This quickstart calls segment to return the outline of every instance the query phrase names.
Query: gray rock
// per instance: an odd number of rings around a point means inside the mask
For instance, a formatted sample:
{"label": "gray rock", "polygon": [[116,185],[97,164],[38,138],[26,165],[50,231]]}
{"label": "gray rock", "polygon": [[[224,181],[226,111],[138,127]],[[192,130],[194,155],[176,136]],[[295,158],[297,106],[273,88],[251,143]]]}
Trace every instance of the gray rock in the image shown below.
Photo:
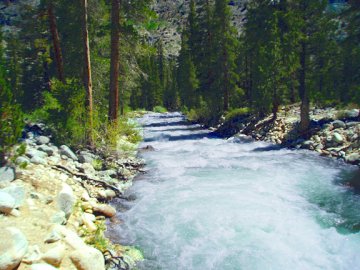
{"label": "gray rock", "polygon": [[65,213],[62,211],[60,211],[56,213],[52,216],[51,221],[52,223],[61,225],[65,225],[67,221]]}
{"label": "gray rock", "polygon": [[38,156],[35,156],[31,158],[30,161],[32,163],[37,165],[42,164],[42,165],[46,165],[47,163],[45,159]]}
{"label": "gray rock", "polygon": [[80,250],[76,250],[70,254],[70,258],[71,260],[78,270],[105,270],[105,263],[103,255],[100,251],[94,248],[87,246]]}
{"label": "gray rock", "polygon": [[15,204],[14,208],[18,208],[22,206],[24,202],[25,198],[25,190],[24,186],[17,185],[13,185],[0,190],[3,192],[5,192],[12,196],[13,199],[14,197],[15,203]]}
{"label": "gray rock", "polygon": [[9,227],[4,229],[0,228],[1,241],[0,242],[0,269],[2,270],[15,269],[20,263],[22,259],[26,253],[28,249],[28,243],[25,236],[19,229],[13,227]]}
{"label": "gray rock", "polygon": [[12,167],[6,166],[0,168],[0,182],[10,182],[14,180],[15,178],[15,171]]}
{"label": "gray rock", "polygon": [[48,144],[50,142],[50,138],[45,136],[40,136],[36,138],[36,143],[39,145]]}
{"label": "gray rock", "polygon": [[332,122],[332,124],[334,127],[335,128],[346,128],[346,124],[342,121],[340,120],[336,120]]}
{"label": "gray rock", "polygon": [[341,134],[334,132],[336,133],[334,133],[332,138],[334,142],[338,143],[342,143],[344,139],[343,138]]}
{"label": "gray rock", "polygon": [[89,163],[84,163],[82,164],[78,167],[79,171],[83,172],[84,173],[89,175],[89,174],[91,175],[96,173],[96,171],[93,166]]}
{"label": "gray rock", "polygon": [[10,214],[10,213],[15,207],[15,200],[11,195],[6,192],[2,191],[0,191],[0,213]]}
{"label": "gray rock", "polygon": [[74,196],[72,188],[68,185],[67,184],[63,184],[63,188],[62,189],[59,193],[58,195],[57,202],[59,209],[64,212],[67,218],[71,215],[73,208],[74,204],[76,200],[75,196]]}
{"label": "gray rock", "polygon": [[80,154],[79,157],[79,162],[84,163],[90,163],[90,164],[92,163],[94,159],[91,155],[87,154]]}
{"label": "gray rock", "polygon": [[107,199],[111,199],[115,197],[116,197],[116,195],[115,191],[108,189],[109,190],[105,190],[105,194]]}
{"label": "gray rock", "polygon": [[360,125],[360,122],[357,122],[353,121],[351,122],[347,122],[346,124],[347,128],[353,127],[359,125]]}
{"label": "gray rock", "polygon": [[30,160],[26,157],[22,156],[18,157],[17,157],[15,161],[16,164],[19,165],[26,164],[26,165],[30,164]]}
{"label": "gray rock", "polygon": [[98,172],[99,176],[106,177],[113,177],[117,176],[117,174],[115,170],[113,170],[109,169],[111,170],[101,171]]}
{"label": "gray rock", "polygon": [[345,111],[345,114],[346,118],[355,118],[359,116],[359,109],[351,109],[353,110],[349,110]]}
{"label": "gray rock", "polygon": [[48,264],[44,263],[40,263],[38,264],[32,264],[30,268],[30,270],[56,270],[58,269]]}
{"label": "gray rock", "polygon": [[42,145],[37,149],[39,150],[46,153],[48,156],[52,156],[54,153],[54,149],[51,147],[46,145]]}
{"label": "gray rock", "polygon": [[62,145],[61,147],[60,145],[60,154],[66,156],[71,159],[75,161],[78,161],[78,159],[74,152],[67,146],[66,145]]}
{"label": "gray rock", "polygon": [[356,164],[360,163],[360,154],[358,153],[353,153],[351,154],[347,156],[346,156],[345,160],[350,163],[355,164]]}
{"label": "gray rock", "polygon": [[26,156],[30,157],[28,158],[38,157],[43,159],[47,157],[47,154],[44,152],[37,150],[33,148],[30,148],[26,150]]}

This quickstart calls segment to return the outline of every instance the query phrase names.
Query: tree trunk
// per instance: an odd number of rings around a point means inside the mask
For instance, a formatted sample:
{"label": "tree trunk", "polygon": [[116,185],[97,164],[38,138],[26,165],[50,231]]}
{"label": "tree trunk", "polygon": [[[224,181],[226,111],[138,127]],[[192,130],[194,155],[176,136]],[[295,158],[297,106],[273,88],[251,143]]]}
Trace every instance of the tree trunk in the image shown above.
{"label": "tree trunk", "polygon": [[88,5],[87,0],[81,0],[83,9],[82,16],[83,43],[85,64],[84,71],[84,83],[86,90],[86,104],[88,116],[87,141],[93,147],[93,110],[92,89],[92,85],[91,66],[90,55],[89,40],[87,23],[88,19],[87,12],[87,7]]}
{"label": "tree trunk", "polygon": [[110,84],[109,107],[109,112],[108,117],[109,121],[115,122],[118,118],[119,102],[119,85],[118,81],[119,73],[119,44],[120,26],[119,21],[120,13],[120,0],[112,0],[111,21],[111,57],[110,80]]}
{"label": "tree trunk", "polygon": [[309,95],[308,91],[306,87],[306,70],[307,72],[306,60],[307,52],[306,47],[306,43],[304,40],[301,44],[300,60],[300,64],[299,85],[299,93],[301,98],[300,125],[300,131],[301,133],[305,133],[309,130],[310,122],[309,112],[310,108]]}
{"label": "tree trunk", "polygon": [[49,21],[50,31],[52,38],[53,44],[56,63],[58,75],[58,79],[62,82],[64,83],[65,82],[64,69],[63,59],[62,54],[59,35],[56,23],[56,18],[54,12],[54,6],[52,1],[50,1],[49,0],[47,9],[48,17]]}

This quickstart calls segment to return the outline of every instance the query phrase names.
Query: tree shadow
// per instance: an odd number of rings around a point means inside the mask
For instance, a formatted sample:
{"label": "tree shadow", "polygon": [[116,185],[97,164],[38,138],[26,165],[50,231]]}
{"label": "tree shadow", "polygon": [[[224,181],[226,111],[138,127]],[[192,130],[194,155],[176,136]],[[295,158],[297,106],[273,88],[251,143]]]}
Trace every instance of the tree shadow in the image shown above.
{"label": "tree shadow", "polygon": [[157,127],[174,126],[189,125],[189,122],[185,120],[180,120],[182,121],[170,122],[171,123],[167,122],[155,123],[150,124],[146,124],[142,125],[144,128],[151,127]]}
{"label": "tree shadow", "polygon": [[149,138],[144,139],[144,142],[149,142],[160,141],[164,140],[165,141],[179,141],[184,140],[182,141],[191,140],[200,140],[206,138],[211,139],[220,138],[213,132],[208,132],[210,133],[192,134],[187,134],[174,136],[168,135],[167,134],[155,137]]}

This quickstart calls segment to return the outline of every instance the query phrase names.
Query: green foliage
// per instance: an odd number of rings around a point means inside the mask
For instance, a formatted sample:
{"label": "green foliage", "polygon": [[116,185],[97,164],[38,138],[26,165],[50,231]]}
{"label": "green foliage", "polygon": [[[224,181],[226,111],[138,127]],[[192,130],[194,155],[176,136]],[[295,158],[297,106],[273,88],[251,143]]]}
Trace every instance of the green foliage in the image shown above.
{"label": "green foliage", "polygon": [[42,121],[48,124],[55,132],[56,137],[54,138],[57,142],[66,143],[70,145],[84,145],[86,141],[87,114],[85,107],[85,91],[81,83],[75,79],[68,79],[65,84],[57,80],[52,80],[52,85],[51,92],[44,93],[44,103],[43,107],[36,110],[30,116],[31,119],[38,121]]}
{"label": "green foliage", "polygon": [[161,106],[155,106],[153,109],[154,112],[159,113],[166,113],[167,111],[167,109]]}
{"label": "green foliage", "polygon": [[103,169],[103,161],[100,159],[95,159],[93,160],[92,161],[92,166],[93,166],[95,170],[99,171]]}
{"label": "green foliage", "polygon": [[6,75],[4,68],[2,57],[1,38],[1,32],[0,34],[0,105],[1,103],[0,110],[0,166],[5,163],[5,155],[11,146],[15,144],[20,136],[23,125],[22,116],[21,110],[19,105],[15,103]]}
{"label": "green foliage", "polygon": [[249,115],[251,112],[251,110],[247,107],[243,107],[245,108],[240,108],[234,109],[226,113],[225,116],[226,121],[230,121],[237,118]]}

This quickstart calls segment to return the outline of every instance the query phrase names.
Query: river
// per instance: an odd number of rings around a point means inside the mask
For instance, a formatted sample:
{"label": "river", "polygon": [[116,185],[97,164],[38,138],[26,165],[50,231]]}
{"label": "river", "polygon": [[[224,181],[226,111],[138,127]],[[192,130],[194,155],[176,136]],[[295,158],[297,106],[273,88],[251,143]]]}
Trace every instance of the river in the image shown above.
{"label": "river", "polygon": [[251,141],[239,138],[226,140],[218,138],[197,125],[189,125],[179,113],[165,114],[147,114],[139,121],[144,127],[144,141],[141,146],[152,145],[156,150],[142,153],[147,163],[146,174],[139,176],[127,193],[128,200],[119,199],[116,204],[122,224],[111,226],[111,234],[122,243],[139,247],[144,252],[145,260],[139,264],[139,269],[192,270],[229,269],[239,270],[322,269],[351,270],[360,269],[360,196],[343,184],[355,175],[356,167],[335,160],[321,157],[312,151],[281,149],[264,142]]}

